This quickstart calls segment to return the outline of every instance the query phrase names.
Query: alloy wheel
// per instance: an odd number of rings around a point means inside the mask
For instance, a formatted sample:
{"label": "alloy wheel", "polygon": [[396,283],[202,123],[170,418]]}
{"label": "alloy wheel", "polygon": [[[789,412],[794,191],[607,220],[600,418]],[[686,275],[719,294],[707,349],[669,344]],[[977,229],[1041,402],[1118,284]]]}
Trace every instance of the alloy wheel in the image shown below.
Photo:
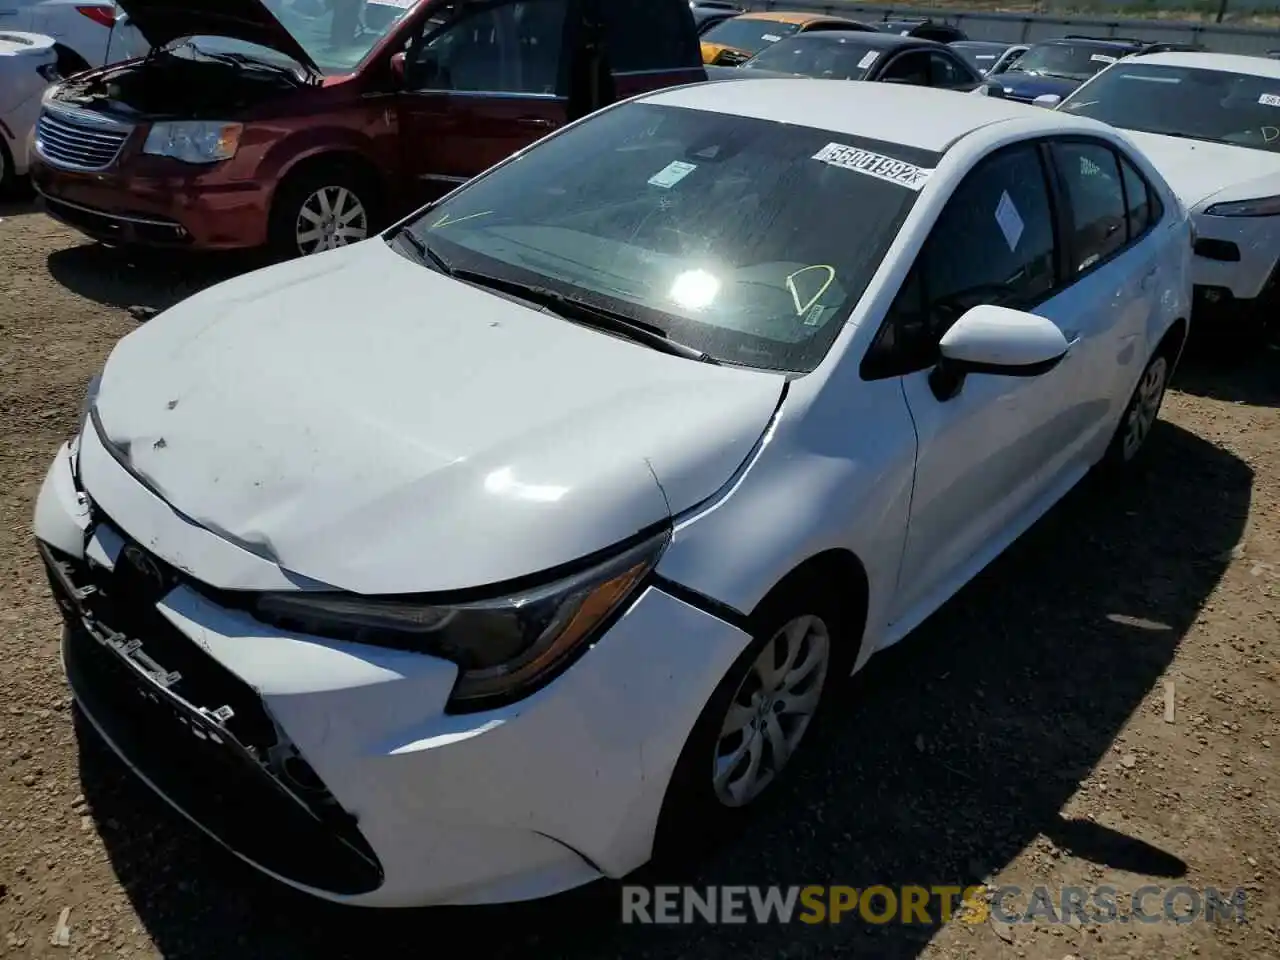
{"label": "alloy wheel", "polygon": [[358,196],[347,187],[332,185],[315,190],[303,203],[295,223],[295,240],[299,252],[304,255],[335,249],[366,239],[369,234],[369,218],[366,208]]}
{"label": "alloy wheel", "polygon": [[829,628],[821,618],[809,615],[794,618],[781,627],[765,645],[740,684],[726,712],[716,744],[712,775],[715,795],[726,807],[743,807],[760,795],[776,778],[798,747],[819,705],[829,664],[831,644]]}
{"label": "alloy wheel", "polygon": [[1164,356],[1158,356],[1150,364],[1144,373],[1135,392],[1134,400],[1128,413],[1122,448],[1123,457],[1127,461],[1135,456],[1155,424],[1166,388],[1168,373],[1168,362]]}

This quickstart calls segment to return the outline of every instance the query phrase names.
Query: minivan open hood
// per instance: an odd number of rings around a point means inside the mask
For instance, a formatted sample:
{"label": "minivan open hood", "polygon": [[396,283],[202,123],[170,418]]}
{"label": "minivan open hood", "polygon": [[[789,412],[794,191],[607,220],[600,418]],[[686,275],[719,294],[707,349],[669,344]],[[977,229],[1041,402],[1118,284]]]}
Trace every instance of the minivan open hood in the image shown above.
{"label": "minivan open hood", "polygon": [[316,73],[320,71],[315,61],[261,0],[117,0],[118,5],[150,45],[158,47],[183,37],[203,35],[225,37],[257,44],[283,53]]}
{"label": "minivan open hood", "polygon": [[[294,574],[357,593],[429,593],[487,586],[551,569],[605,549],[702,502],[727,484],[765,432],[783,394],[784,375],[685,360],[579,326],[505,297],[456,281],[402,256],[378,239],[249,274],[198,293],[120,340],[103,371],[95,410],[107,443],[133,476],[190,521]],[[147,532],[147,547],[174,564],[184,523],[175,516],[170,536]],[[125,479],[86,468],[82,480],[91,499],[106,500],[109,487]],[[102,507],[129,534],[132,516],[115,512],[115,501]],[[201,578],[198,557],[184,567]]]}

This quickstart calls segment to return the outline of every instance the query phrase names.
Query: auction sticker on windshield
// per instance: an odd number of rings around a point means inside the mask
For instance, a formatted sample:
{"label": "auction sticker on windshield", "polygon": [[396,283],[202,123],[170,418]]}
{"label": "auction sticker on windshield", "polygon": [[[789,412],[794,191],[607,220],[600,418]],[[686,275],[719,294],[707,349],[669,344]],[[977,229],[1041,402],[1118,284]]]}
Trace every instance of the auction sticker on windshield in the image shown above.
{"label": "auction sticker on windshield", "polygon": [[860,173],[902,186],[917,192],[924,187],[933,169],[922,168],[878,153],[833,142],[828,144],[811,158],[827,164]]}
{"label": "auction sticker on windshield", "polygon": [[695,164],[679,161],[673,161],[649,179],[648,184],[669,189],[697,168]]}
{"label": "auction sticker on windshield", "polygon": [[865,69],[871,66],[874,62],[879,53],[873,51],[865,54],[857,64],[858,69]]}
{"label": "auction sticker on windshield", "polygon": [[1263,105],[1271,106],[1275,107],[1280,106],[1280,95],[1263,93],[1259,98],[1259,103]]}
{"label": "auction sticker on windshield", "polygon": [[1094,54],[1090,56],[1090,60],[1096,62],[1108,63],[1109,64],[1117,62],[1117,58],[1112,56],[1101,54]]}

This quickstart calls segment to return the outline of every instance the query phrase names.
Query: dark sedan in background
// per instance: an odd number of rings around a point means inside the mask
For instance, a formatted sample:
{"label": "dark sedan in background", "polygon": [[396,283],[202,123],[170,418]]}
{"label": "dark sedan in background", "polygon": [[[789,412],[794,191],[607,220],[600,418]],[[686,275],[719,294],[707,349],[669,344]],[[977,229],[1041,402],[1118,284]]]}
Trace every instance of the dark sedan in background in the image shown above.
{"label": "dark sedan in background", "polygon": [[1070,37],[1044,41],[1033,45],[1007,70],[988,81],[987,94],[1030,104],[1038,97],[1049,94],[1064,97],[1104,68],[1123,58],[1142,53],[1147,45],[1136,40]]}
{"label": "dark sedan in background", "polygon": [[947,45],[926,39],[874,32],[852,31],[827,31],[793,36],[771,45],[739,67],[707,67],[710,79],[727,79],[743,77],[794,77],[889,82],[970,91],[983,83],[980,74]]}
{"label": "dark sedan in background", "polygon": [[1027,44],[1015,44],[1002,41],[969,40],[951,42],[949,46],[963,57],[983,76],[995,76],[1003,73],[1019,59],[1029,48]]}

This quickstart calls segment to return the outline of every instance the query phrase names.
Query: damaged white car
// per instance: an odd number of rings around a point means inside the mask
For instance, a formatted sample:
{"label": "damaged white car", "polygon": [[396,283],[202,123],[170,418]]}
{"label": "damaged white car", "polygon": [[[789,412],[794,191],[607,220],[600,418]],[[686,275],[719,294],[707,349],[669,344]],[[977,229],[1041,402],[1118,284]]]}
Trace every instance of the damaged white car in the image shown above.
{"label": "damaged white car", "polygon": [[199,293],[121,340],[89,394],[80,435],[58,452],[38,500],[34,529],[66,620],[64,663],[80,708],[137,775],[234,852],[279,879],[328,899],[377,906],[529,899],[634,870],[664,846],[738,817],[783,773],[839,679],[912,630],[1101,461],[1122,467],[1142,450],[1188,328],[1190,233],[1185,213],[1156,171],[1111,127],[1067,115],[919,88],[813,80],[755,80],[690,86],[636,98],[564,128],[385,233],[360,244],[247,275]]}

